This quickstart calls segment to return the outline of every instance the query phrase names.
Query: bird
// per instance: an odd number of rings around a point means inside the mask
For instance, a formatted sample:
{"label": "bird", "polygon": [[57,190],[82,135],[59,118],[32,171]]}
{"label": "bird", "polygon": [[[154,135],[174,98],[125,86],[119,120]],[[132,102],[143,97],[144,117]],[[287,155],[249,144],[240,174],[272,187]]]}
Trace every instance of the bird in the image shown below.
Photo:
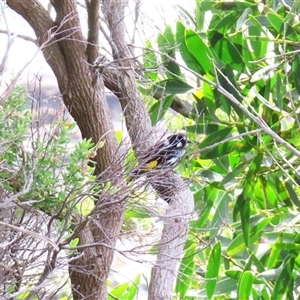
{"label": "bird", "polygon": [[171,170],[177,166],[181,161],[186,152],[185,147],[189,141],[185,133],[174,133],[166,138],[166,139],[156,144],[144,152],[146,153],[139,158],[139,164],[132,172],[131,180],[132,178],[142,175],[152,170]]}

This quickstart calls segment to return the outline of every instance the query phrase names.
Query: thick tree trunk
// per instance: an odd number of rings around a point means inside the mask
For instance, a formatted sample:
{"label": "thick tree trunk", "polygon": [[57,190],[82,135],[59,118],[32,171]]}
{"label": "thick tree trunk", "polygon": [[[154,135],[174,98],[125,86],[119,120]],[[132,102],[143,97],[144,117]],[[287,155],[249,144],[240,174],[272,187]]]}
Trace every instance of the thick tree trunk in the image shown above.
{"label": "thick tree trunk", "polygon": [[[80,29],[80,25],[76,1],[70,0],[55,0],[51,2],[56,10],[56,21],[52,20],[49,14],[37,0],[8,0],[7,4],[27,21],[33,29],[37,37],[45,58],[55,74],[65,104],[80,128],[83,138],[92,138],[94,143],[105,140],[104,146],[98,150],[95,158],[97,174],[103,174],[103,170],[112,169],[107,173],[116,175],[116,171],[122,170],[118,158],[118,146],[116,141],[109,109],[104,94],[104,86],[102,78],[98,78],[93,68],[87,63],[95,58],[98,46],[90,43],[88,47]],[[124,195],[115,194],[105,198],[106,203],[113,203],[106,209],[101,210],[101,204],[95,211],[88,224],[78,235],[81,246],[87,244],[101,243],[103,246],[92,247],[83,249],[78,259],[72,262],[70,274],[74,299],[107,299],[106,282],[113,256],[113,249],[121,227],[124,209]],[[114,183],[121,191],[124,186],[122,182],[122,176],[114,176]],[[97,37],[90,32],[89,37],[93,42],[97,42]],[[109,182],[113,178],[106,178]],[[92,16],[97,19],[97,14]],[[102,176],[102,180],[106,179]]]}
{"label": "thick tree trunk", "polygon": [[[156,178],[155,182],[151,182],[161,198],[169,202],[170,206],[167,212],[163,231],[159,247],[159,251],[156,264],[152,270],[148,299],[151,300],[165,300],[172,299],[173,287],[177,272],[177,266],[181,258],[188,231],[189,221],[194,209],[194,204],[193,197],[188,187],[178,175],[172,173],[163,178]],[[125,40],[124,33],[124,1],[105,0],[103,6],[104,15],[106,16],[111,34],[111,41],[114,58],[119,65],[119,69],[118,74],[111,74],[111,78],[115,78],[108,83],[115,94],[119,97],[124,114],[129,134],[133,145],[137,154],[151,145],[154,141],[149,137],[151,132],[151,126],[148,114],[143,101],[136,87],[134,69]],[[110,82],[117,82],[113,87]]]}

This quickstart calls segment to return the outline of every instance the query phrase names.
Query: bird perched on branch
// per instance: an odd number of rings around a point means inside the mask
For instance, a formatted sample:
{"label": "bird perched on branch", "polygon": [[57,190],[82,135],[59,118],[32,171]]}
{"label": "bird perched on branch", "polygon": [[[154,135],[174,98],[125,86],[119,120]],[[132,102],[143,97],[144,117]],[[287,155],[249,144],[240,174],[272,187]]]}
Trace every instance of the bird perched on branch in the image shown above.
{"label": "bird perched on branch", "polygon": [[146,173],[152,170],[170,170],[177,166],[181,161],[186,152],[185,147],[189,142],[187,136],[183,133],[176,133],[169,136],[164,140],[156,144],[145,152],[145,154],[140,157],[140,162],[138,166],[134,169],[132,173],[131,180],[136,177]]}

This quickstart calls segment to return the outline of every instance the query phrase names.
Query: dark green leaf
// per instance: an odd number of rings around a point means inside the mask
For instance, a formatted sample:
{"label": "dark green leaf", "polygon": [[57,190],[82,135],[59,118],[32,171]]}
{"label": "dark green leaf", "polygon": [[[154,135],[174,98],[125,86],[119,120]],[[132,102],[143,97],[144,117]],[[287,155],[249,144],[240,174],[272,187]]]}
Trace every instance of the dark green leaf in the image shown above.
{"label": "dark green leaf", "polygon": [[218,2],[213,5],[213,8],[215,8],[223,10],[244,10],[247,8],[253,7],[258,4],[245,1],[221,1],[219,2]]}
{"label": "dark green leaf", "polygon": [[169,95],[169,96],[163,98],[158,101],[154,104],[152,106],[149,110],[149,113],[151,121],[152,126],[154,126],[158,121],[162,119],[165,114],[170,107],[173,101],[173,95]]}
{"label": "dark green leaf", "polygon": [[197,73],[201,74],[202,70],[201,66],[196,59],[189,51],[186,44],[185,31],[186,30],[182,22],[178,21],[177,24],[176,35],[177,43],[179,46],[180,53],[182,57],[183,60],[188,67],[189,68]]}
{"label": "dark green leaf", "polygon": [[272,297],[274,299],[284,299],[284,296],[290,287],[290,283],[293,282],[293,270],[294,266],[295,258],[289,255],[285,258],[283,268],[280,274],[277,279],[273,288]]}
{"label": "dark green leaf", "polygon": [[162,53],[161,56],[162,61],[165,67],[169,72],[166,73],[167,77],[170,78],[177,78],[182,76],[181,71],[178,65],[174,60],[170,60],[169,57],[170,57],[175,60],[175,42],[173,34],[170,26],[168,25],[165,30],[164,34],[159,34],[157,39],[160,52]]}
{"label": "dark green leaf", "polygon": [[[236,237],[235,237],[228,247],[226,251],[229,256],[233,256],[241,252],[247,248],[246,243],[245,245],[244,237],[242,233],[241,233]],[[249,237],[249,244],[251,244],[258,241],[263,236],[264,232],[262,231],[261,231]]]}
{"label": "dark green leaf", "polygon": [[231,127],[227,127],[223,129],[222,129],[207,136],[204,141],[199,144],[198,147],[200,150],[205,147],[210,146],[219,142],[225,139],[231,132],[233,128]]}
{"label": "dark green leaf", "polygon": [[282,25],[284,21],[282,17],[275,13],[270,12],[268,13],[267,14],[267,18],[270,23],[273,27],[274,28],[275,28],[278,33],[280,33]]}
{"label": "dark green leaf", "polygon": [[221,246],[220,242],[217,242],[214,246],[210,253],[208,260],[207,268],[205,276],[206,282],[206,290],[208,299],[210,299],[213,297],[216,286],[218,280],[218,276],[220,267],[221,259]]}
{"label": "dark green leaf", "polygon": [[201,66],[202,70],[201,74],[208,74],[213,75],[214,73],[213,69],[212,62],[214,56],[209,48],[203,40],[197,33],[190,29],[186,29],[185,34],[186,32],[185,38],[186,38],[185,42],[189,52],[192,54],[200,66]]}
{"label": "dark green leaf", "polygon": [[178,278],[176,282],[175,292],[179,294],[181,299],[184,299],[186,293],[189,288],[192,278],[192,276],[194,272],[195,265],[194,261],[195,249],[195,245],[192,244],[187,251],[186,251],[184,256],[181,261],[179,268],[179,272],[180,276]]}
{"label": "dark green leaf", "polygon": [[291,186],[291,185],[287,180],[285,183],[285,186],[293,203],[298,207],[300,207],[300,203],[299,198],[295,191],[295,188]]}
{"label": "dark green leaf", "polygon": [[250,224],[250,201],[248,201],[243,197],[243,193],[239,195],[237,200],[236,205],[238,208],[240,214],[244,239],[246,246],[250,245],[249,244]]}
{"label": "dark green leaf", "polygon": [[243,162],[238,165],[230,172],[225,176],[220,184],[224,185],[225,184],[233,180],[243,172],[248,165],[249,164],[248,161],[244,161],[246,162]]}
{"label": "dark green leaf", "polygon": [[215,30],[223,35],[224,35],[228,33],[229,29],[231,29],[236,23],[241,14],[241,12],[237,11],[233,11],[229,13],[225,16],[225,17],[221,19],[219,23],[211,29],[208,33],[209,40],[211,40],[211,38],[214,33]]}
{"label": "dark green leaf", "polygon": [[[226,64],[224,68],[222,68],[222,75],[219,75],[219,82],[224,89],[230,94],[232,94],[240,103],[242,100],[242,98],[239,92],[238,86],[236,82],[234,72],[232,68],[229,64]],[[223,95],[220,95],[220,99],[226,113],[228,110],[228,105],[229,105],[234,108],[234,109],[240,118],[244,117],[243,116],[243,113],[239,107],[235,104],[231,103],[233,102],[228,103],[229,100]]]}
{"label": "dark green leaf", "polygon": [[225,36],[219,35],[214,44],[212,41],[213,50],[214,48],[215,52],[222,61],[226,64],[230,64],[232,68],[240,73],[244,72],[245,63],[244,65],[244,60],[239,52],[233,44]]}
{"label": "dark green leaf", "polygon": [[193,87],[183,81],[175,79],[166,79],[168,80],[163,80],[155,83],[152,87],[152,94],[157,93],[160,95],[173,94],[178,94],[185,93],[190,90],[194,88]]}
{"label": "dark green leaf", "polygon": [[[283,109],[283,96],[284,94],[282,92],[283,88],[280,74],[278,73],[277,72],[276,79],[276,90],[275,88],[276,96],[274,97],[274,101],[277,107],[281,110]],[[298,87],[300,88],[300,86]],[[298,90],[300,91],[300,89]]]}
{"label": "dark green leaf", "polygon": [[292,66],[292,71],[294,82],[295,89],[296,89],[298,94],[300,95],[300,63],[299,54],[296,54],[294,57],[293,63]]}
{"label": "dark green leaf", "polygon": [[[150,41],[147,41],[145,47],[147,47],[143,50],[143,54],[144,66],[146,70],[144,74],[145,74],[145,78],[150,79],[153,81],[156,81],[158,76],[158,63],[156,55],[155,55],[153,47]],[[153,71],[150,70],[152,69]]]}

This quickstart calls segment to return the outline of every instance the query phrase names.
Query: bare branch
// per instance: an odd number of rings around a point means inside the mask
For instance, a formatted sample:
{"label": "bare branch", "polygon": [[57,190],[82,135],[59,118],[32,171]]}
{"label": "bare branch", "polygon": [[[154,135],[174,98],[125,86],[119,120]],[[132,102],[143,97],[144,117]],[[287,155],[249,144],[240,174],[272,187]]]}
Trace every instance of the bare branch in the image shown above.
{"label": "bare branch", "polygon": [[[0,220],[0,224],[1,226],[9,228],[19,232],[25,233],[25,234],[42,240],[49,244],[57,251],[59,251],[59,249],[57,245],[52,241],[48,238],[37,233],[20,227],[15,226],[11,224],[5,223],[1,221]],[[0,246],[3,247],[3,245]]]}
{"label": "bare branch", "polygon": [[0,33],[6,34],[10,34],[14,36],[15,37],[22,39],[26,41],[27,41],[34,43],[37,47],[38,45],[37,39],[31,38],[31,37],[26,35],[20,34],[14,32],[10,32],[7,30],[0,29]]}

